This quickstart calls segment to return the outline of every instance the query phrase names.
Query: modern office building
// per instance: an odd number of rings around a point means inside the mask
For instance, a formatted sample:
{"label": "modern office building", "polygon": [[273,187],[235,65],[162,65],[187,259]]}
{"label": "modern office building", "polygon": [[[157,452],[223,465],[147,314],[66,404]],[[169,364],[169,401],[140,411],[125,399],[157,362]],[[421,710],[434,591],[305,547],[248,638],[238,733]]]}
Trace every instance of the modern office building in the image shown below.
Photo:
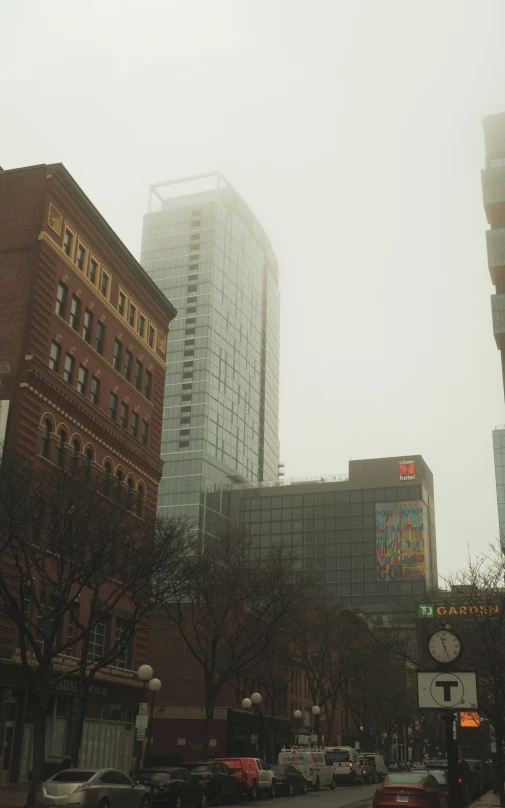
{"label": "modern office building", "polygon": [[245,202],[220,173],[153,185],[150,189],[148,213],[144,217],[141,263],[154,282],[173,302],[179,312],[172,329],[167,358],[169,368],[166,379],[162,450],[164,468],[159,497],[159,512],[166,515],[183,516],[195,522],[208,536],[220,533],[229,526],[230,490],[234,482],[254,483],[277,478],[279,457],[278,430],[279,307],[278,265],[267,235]]}
{"label": "modern office building", "polygon": [[[484,209],[490,229],[486,231],[488,266],[495,292],[491,298],[493,329],[496,345],[500,352],[502,376],[505,391],[505,112],[488,116],[483,119],[486,159],[486,166],[482,173],[482,182]],[[505,548],[505,482],[504,478],[505,452],[505,428],[497,427],[493,432],[493,445],[499,521],[499,527],[501,543]]]}
{"label": "modern office building", "polygon": [[343,605],[357,607],[374,620],[383,621],[405,604],[411,607],[413,601],[426,602],[438,585],[433,475],[421,455],[349,461],[349,475],[293,481],[285,479],[254,485],[236,484],[232,496],[232,520],[250,531],[257,539],[261,552],[268,553],[270,547],[284,543],[298,551],[303,569],[315,573],[319,596],[329,605]]}
{"label": "modern office building", "polygon": [[[156,516],[158,484],[162,473],[160,454],[166,347],[169,323],[177,313],[168,299],[161,293],[61,163],[0,171],[0,437],[2,461],[21,457],[46,472],[76,464],[103,476],[105,492],[114,490],[115,501],[130,514],[124,518],[139,521]],[[130,771],[134,740],[134,722],[141,686],[133,671],[148,658],[148,627],[139,627],[128,649],[109,667],[97,672],[90,692],[80,753],[82,766],[104,765]],[[29,678],[21,657],[19,637],[14,623],[3,613],[0,619],[0,746],[2,750],[0,782],[28,781],[32,755],[33,713],[27,697]],[[69,752],[72,693],[77,691],[76,665],[82,649],[78,641],[70,654],[60,654],[53,662],[55,681],[47,719],[46,755],[61,760]],[[130,602],[119,601],[114,613],[97,622],[89,638],[88,661],[112,648],[132,615]],[[85,617],[92,598],[90,590],[78,588],[79,613]],[[33,622],[40,618],[36,602],[25,600],[26,615]],[[74,637],[75,625],[69,612],[64,621],[64,632]],[[9,563],[6,552],[1,563]]]}

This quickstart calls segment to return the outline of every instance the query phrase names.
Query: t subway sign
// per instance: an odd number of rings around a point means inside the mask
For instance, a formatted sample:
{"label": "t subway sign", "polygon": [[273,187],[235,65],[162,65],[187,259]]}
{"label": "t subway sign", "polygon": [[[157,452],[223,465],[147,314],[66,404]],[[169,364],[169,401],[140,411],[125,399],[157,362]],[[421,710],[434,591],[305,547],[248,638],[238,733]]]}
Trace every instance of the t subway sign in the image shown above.
{"label": "t subway sign", "polygon": [[415,480],[415,463],[410,460],[400,461],[399,468],[399,477],[400,481],[408,481]]}

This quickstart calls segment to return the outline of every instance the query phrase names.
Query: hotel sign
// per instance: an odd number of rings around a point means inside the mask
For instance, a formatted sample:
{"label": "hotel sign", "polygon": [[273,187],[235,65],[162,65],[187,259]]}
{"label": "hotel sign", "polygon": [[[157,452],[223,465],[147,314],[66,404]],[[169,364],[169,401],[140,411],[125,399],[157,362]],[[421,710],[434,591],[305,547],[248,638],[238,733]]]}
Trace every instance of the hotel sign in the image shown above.
{"label": "hotel sign", "polygon": [[399,477],[400,481],[411,481],[416,479],[415,471],[415,462],[409,460],[405,460],[400,462],[399,467]]}

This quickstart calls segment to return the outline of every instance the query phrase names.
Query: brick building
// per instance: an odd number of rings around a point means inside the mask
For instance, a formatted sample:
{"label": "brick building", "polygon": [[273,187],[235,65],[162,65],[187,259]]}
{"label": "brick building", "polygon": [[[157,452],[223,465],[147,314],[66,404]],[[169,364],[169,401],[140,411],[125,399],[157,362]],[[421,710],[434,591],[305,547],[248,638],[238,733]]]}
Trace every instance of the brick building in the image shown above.
{"label": "brick building", "polygon": [[[134,499],[133,518],[155,517],[158,486],[162,471],[160,455],[167,333],[176,311],[116,235],[61,163],[0,172],[0,435],[4,456],[29,458],[42,468],[47,464],[63,464],[72,456],[114,480]],[[82,746],[83,765],[93,765],[92,750],[107,747],[111,765],[129,769],[139,682],[135,681],[133,671],[146,660],[148,635],[138,631],[124,667],[107,668],[97,679],[86,720]],[[0,625],[0,738],[4,748],[3,782],[28,778],[31,741],[30,715],[26,713],[26,685],[16,649],[16,634],[11,625]],[[71,680],[59,683],[64,692],[56,693],[49,723],[48,755],[64,755],[67,706],[65,688],[71,692]],[[109,625],[103,637],[114,637],[115,625]]]}

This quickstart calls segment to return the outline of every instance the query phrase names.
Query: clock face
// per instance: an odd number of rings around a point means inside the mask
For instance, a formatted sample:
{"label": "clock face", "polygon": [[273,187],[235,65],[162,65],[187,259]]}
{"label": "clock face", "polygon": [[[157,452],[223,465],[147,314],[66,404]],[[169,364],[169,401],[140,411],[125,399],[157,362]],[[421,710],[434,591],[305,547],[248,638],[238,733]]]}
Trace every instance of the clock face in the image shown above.
{"label": "clock face", "polygon": [[440,663],[449,663],[455,661],[460,655],[462,650],[460,639],[452,632],[444,629],[435,632],[430,638],[428,644],[428,650],[431,657],[436,661]]}

